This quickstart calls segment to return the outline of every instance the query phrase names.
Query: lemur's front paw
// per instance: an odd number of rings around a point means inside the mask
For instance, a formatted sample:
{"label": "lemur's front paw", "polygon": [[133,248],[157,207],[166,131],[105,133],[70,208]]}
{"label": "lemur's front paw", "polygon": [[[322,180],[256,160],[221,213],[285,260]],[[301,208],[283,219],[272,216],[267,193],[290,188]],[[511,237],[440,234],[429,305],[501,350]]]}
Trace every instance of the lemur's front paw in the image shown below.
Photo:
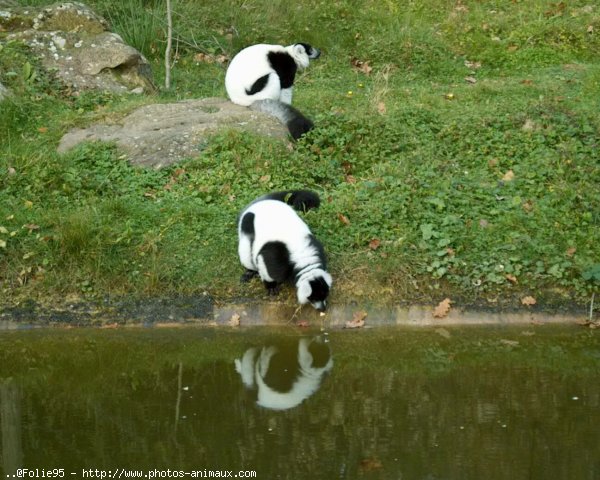
{"label": "lemur's front paw", "polygon": [[258,276],[258,272],[253,270],[246,269],[246,270],[242,276],[241,275],[240,281],[243,283],[245,283],[249,281],[253,278],[257,276]]}

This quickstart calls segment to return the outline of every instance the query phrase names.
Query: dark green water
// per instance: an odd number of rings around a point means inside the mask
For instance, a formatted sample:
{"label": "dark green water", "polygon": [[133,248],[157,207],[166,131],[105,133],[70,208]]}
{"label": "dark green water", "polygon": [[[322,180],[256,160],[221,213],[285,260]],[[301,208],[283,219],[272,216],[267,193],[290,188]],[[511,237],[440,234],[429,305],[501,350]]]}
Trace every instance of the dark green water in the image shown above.
{"label": "dark green water", "polygon": [[345,479],[460,480],[531,479],[600,480],[600,333],[580,327],[525,326],[513,328],[383,329],[329,332],[333,366],[316,392],[294,408],[277,411],[258,406],[253,392],[245,387],[233,364],[250,347],[262,347],[283,341],[295,348],[301,331],[292,328],[276,331],[257,328],[224,331],[219,329],[43,330],[0,332],[1,454],[2,478],[19,468],[65,469],[64,479],[92,478],[82,470],[94,468],[94,475],[128,469],[156,473],[167,479],[166,472],[219,471],[255,471],[258,479]]}

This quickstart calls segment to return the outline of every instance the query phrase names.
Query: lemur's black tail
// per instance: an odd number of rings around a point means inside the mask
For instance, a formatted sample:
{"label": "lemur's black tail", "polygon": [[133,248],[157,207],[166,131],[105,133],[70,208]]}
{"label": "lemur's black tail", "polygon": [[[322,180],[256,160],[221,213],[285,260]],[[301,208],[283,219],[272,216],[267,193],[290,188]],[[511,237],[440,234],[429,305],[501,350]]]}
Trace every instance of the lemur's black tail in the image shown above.
{"label": "lemur's black tail", "polygon": [[287,104],[277,100],[269,99],[258,100],[251,104],[250,109],[265,113],[276,118],[287,127],[292,137],[296,140],[309,131],[314,127],[314,123],[306,117],[297,109]]}
{"label": "lemur's black tail", "polygon": [[317,193],[307,190],[291,190],[289,191],[280,191],[267,194],[260,197],[255,201],[266,200],[277,200],[285,203],[291,206],[298,211],[307,211],[311,209],[318,208],[320,204],[320,199]]}

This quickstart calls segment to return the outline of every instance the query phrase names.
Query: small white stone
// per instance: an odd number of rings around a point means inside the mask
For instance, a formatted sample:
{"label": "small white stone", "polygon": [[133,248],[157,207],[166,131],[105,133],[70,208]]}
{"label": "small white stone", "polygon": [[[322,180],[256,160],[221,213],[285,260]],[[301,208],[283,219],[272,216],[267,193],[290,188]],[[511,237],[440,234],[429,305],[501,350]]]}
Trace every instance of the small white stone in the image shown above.
{"label": "small white stone", "polygon": [[62,50],[63,49],[65,48],[66,43],[66,39],[63,38],[59,36],[57,36],[52,39],[55,45]]}

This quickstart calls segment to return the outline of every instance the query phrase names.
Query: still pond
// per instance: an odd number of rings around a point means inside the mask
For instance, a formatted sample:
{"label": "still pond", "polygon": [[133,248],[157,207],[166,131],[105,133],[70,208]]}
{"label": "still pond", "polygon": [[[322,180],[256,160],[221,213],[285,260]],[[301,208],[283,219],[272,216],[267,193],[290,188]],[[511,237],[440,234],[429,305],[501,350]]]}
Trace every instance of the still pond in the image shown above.
{"label": "still pond", "polygon": [[522,325],[509,327],[429,328],[389,328],[325,331],[293,328],[193,328],[44,329],[0,331],[0,478],[126,478],[138,471],[142,478],[201,478],[209,474],[264,479],[354,479],[457,480],[535,479],[600,480],[600,332],[577,326]]}

